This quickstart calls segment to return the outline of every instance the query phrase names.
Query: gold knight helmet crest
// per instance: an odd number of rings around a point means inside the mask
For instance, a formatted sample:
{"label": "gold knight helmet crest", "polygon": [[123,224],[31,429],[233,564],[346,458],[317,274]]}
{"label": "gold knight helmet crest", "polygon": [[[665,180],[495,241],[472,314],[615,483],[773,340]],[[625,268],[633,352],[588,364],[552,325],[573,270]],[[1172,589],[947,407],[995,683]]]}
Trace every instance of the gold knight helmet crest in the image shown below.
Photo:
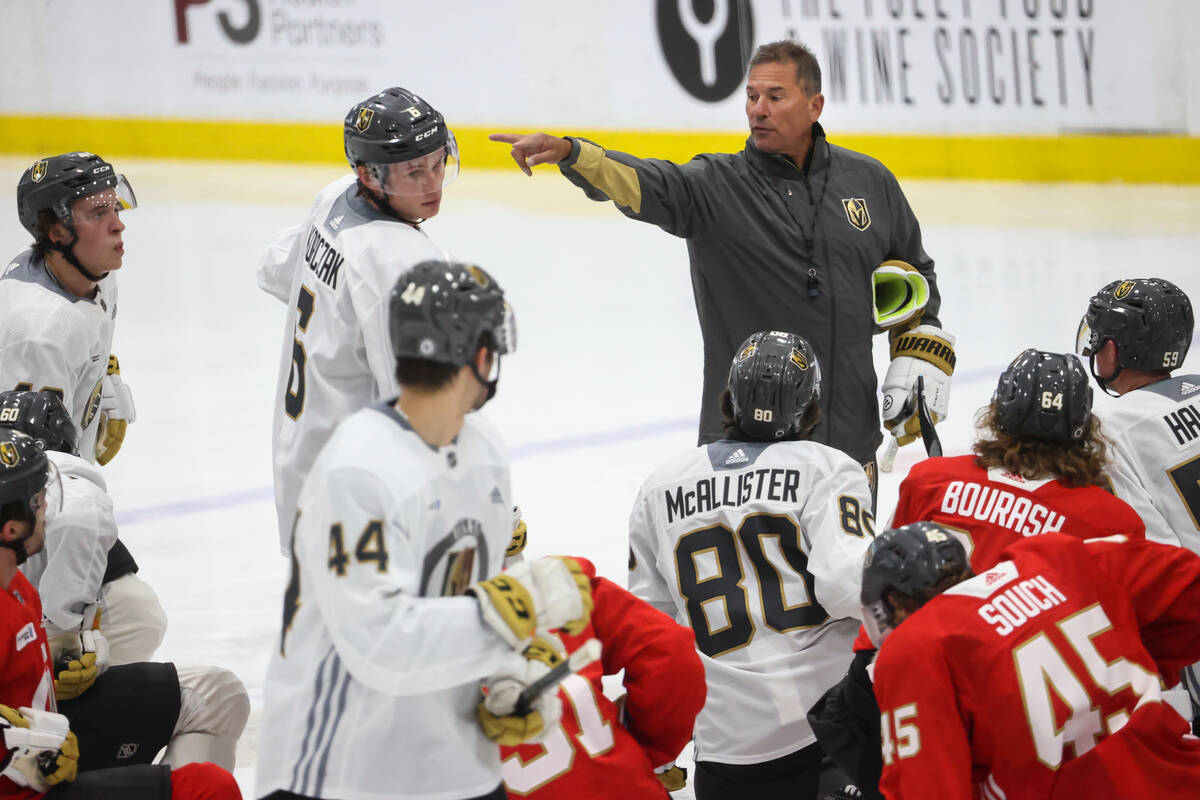
{"label": "gold knight helmet crest", "polygon": [[468,264],[465,268],[468,273],[475,282],[482,288],[488,287],[490,281],[486,273],[476,265]]}
{"label": "gold knight helmet crest", "polygon": [[355,127],[360,131],[365,132],[372,122],[374,115],[374,110],[367,108],[361,108],[355,122]]}
{"label": "gold knight helmet crest", "polygon": [[48,160],[40,160],[33,165],[31,169],[31,180],[36,183],[41,181],[46,176]]}
{"label": "gold knight helmet crest", "polygon": [[0,463],[9,468],[16,466],[21,462],[20,454],[14,443],[6,441],[7,442],[0,442]]}
{"label": "gold knight helmet crest", "polygon": [[871,225],[871,220],[867,205],[865,200],[860,198],[847,198],[842,200],[847,218],[851,225],[860,231],[864,231]]}
{"label": "gold knight helmet crest", "polygon": [[802,352],[797,348],[793,348],[791,352],[791,360],[800,370],[808,370],[808,363]]}
{"label": "gold knight helmet crest", "polygon": [[1136,281],[1122,281],[1114,291],[1113,294],[1114,298],[1118,300],[1125,299],[1136,285]]}

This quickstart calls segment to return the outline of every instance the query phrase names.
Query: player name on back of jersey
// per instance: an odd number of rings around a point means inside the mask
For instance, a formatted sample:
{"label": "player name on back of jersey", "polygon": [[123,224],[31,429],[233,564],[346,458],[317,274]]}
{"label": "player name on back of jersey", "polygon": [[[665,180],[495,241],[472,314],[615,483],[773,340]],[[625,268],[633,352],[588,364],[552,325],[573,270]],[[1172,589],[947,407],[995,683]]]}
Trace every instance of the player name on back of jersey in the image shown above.
{"label": "player name on back of jersey", "polygon": [[1200,437],[1200,401],[1194,401],[1178,408],[1170,413],[1163,415],[1162,419],[1168,430],[1175,438],[1178,445],[1182,446],[1190,443]]}
{"label": "player name on back of jersey", "polygon": [[666,507],[668,524],[684,518],[723,507],[737,507],[753,501],[765,500],[796,504],[801,475],[797,470],[782,468],[760,468],[700,479],[694,483],[683,484],[663,490]]}
{"label": "player name on back of jersey", "polygon": [[979,608],[978,612],[981,618],[993,627],[994,631],[1001,636],[1005,636],[1035,618],[1044,611],[1067,602],[1065,595],[1047,579],[1040,574],[1031,579],[1024,580],[1001,592]]}
{"label": "player name on back of jersey", "polygon": [[1026,537],[1061,531],[1066,519],[1063,515],[1029,499],[1006,490],[969,481],[956,480],[949,483],[943,496],[940,509],[943,513],[985,522],[1007,528]]}
{"label": "player name on back of jersey", "polygon": [[317,226],[313,225],[310,229],[305,244],[304,258],[307,266],[316,277],[331,288],[336,290],[339,271],[345,257],[332,246],[321,234]]}

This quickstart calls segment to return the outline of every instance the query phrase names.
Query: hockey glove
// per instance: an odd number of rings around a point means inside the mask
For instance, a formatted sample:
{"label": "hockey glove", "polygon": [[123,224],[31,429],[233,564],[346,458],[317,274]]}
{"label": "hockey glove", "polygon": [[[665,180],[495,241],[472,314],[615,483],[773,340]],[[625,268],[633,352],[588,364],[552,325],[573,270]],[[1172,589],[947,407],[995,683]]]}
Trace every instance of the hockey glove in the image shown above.
{"label": "hockey glove", "polygon": [[920,425],[917,415],[916,386],[918,377],[924,377],[924,395],[934,422],[938,422],[947,417],[950,383],[956,361],[954,349],[955,337],[931,325],[920,325],[912,329],[892,335],[890,351],[892,360],[883,382],[882,414],[884,427],[891,432],[901,446],[909,444],[920,436]]}
{"label": "hockey glove", "polygon": [[107,464],[121,448],[128,423],[136,421],[136,413],[130,389],[121,379],[118,358],[114,355],[110,355],[106,374],[101,381],[98,430],[95,446],[96,461],[101,465]]}
{"label": "hockey glove", "polygon": [[884,261],[872,274],[874,320],[877,332],[900,328],[915,327],[920,321],[920,317],[929,300],[928,280],[910,264],[897,260]]}
{"label": "hockey glove", "polygon": [[55,674],[55,696],[58,701],[75,699],[89,689],[109,665],[108,643],[99,629],[89,629],[78,633],[70,632],[57,636],[50,642]]}
{"label": "hockey glove", "polygon": [[520,506],[513,506],[513,529],[511,541],[505,552],[505,556],[510,559],[515,557],[522,553],[525,549],[527,544],[527,526],[522,517]]}
{"label": "hockey glove", "polygon": [[477,597],[483,617],[513,649],[521,649],[535,633],[563,628],[570,634],[580,633],[588,625],[593,604],[589,579],[574,559],[566,557],[542,557],[517,563],[492,578],[473,584],[466,593]]}
{"label": "hockey glove", "polygon": [[523,714],[518,709],[518,699],[523,689],[563,662],[561,643],[551,638],[534,638],[522,652],[525,661],[514,669],[494,675],[487,680],[484,699],[477,707],[478,721],[487,737],[501,745],[513,746],[526,742],[541,741],[558,723],[562,714],[562,705],[555,685],[535,697]]}
{"label": "hockey glove", "polygon": [[76,777],[79,752],[76,736],[69,729],[69,722],[65,716],[47,711],[38,711],[25,707],[18,710],[0,704],[0,737],[3,741],[3,752],[0,756],[0,773],[20,786],[29,787],[39,792],[46,792],[57,784],[73,781]]}
{"label": "hockey glove", "polygon": [[686,787],[687,781],[687,770],[673,763],[655,770],[655,776],[669,793],[681,790]]}

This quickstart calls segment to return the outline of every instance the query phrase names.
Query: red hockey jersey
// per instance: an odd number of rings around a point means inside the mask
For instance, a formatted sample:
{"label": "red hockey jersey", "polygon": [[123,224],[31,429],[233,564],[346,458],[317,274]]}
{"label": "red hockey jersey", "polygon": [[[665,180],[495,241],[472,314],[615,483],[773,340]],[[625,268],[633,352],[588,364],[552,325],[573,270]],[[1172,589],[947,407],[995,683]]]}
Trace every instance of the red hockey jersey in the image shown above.
{"label": "red hockey jersey", "polygon": [[[602,644],[602,658],[564,680],[558,693],[565,706],[561,723],[542,743],[501,748],[502,772],[508,795],[544,800],[548,798],[666,800],[669,796],[653,773],[655,768],[673,761],[691,737],[694,720],[704,704],[706,692],[705,675],[691,631],[607,579],[595,576],[595,567],[584,559],[577,559],[591,578],[594,606],[590,624],[580,635],[561,637],[568,652],[572,652],[590,638],[597,638]],[[623,670],[626,694],[622,725],[617,705],[604,696],[601,678]]]}
{"label": "red hockey jersey", "polygon": [[[1022,539],[1047,533],[1063,533],[1080,539],[1124,535],[1132,539],[1145,539],[1145,526],[1131,506],[1098,486],[1069,487],[1057,480],[1029,480],[1005,470],[978,467],[973,455],[927,459],[914,465],[901,485],[897,504],[889,528],[920,521],[935,521],[952,532],[963,544],[976,574],[995,564],[1001,551]],[[860,631],[854,650],[873,649],[864,629]]]}
{"label": "red hockey jersey", "polygon": [[[34,588],[22,573],[18,572],[5,591],[0,589],[0,636],[4,637],[0,649],[0,703],[14,708],[27,707],[37,709],[56,710],[53,687],[52,668],[48,643],[42,623],[41,601]],[[42,796],[38,792],[18,786],[7,778],[0,777],[0,798],[34,798]]]}
{"label": "red hockey jersey", "polygon": [[1183,665],[1200,660],[1200,558],[1183,549],[1121,537],[1083,541],[1059,534],[1022,540],[1003,552],[996,566],[948,590],[904,620],[882,644],[874,666],[875,693],[880,705],[884,767],[880,788],[887,798],[1112,798],[1200,796],[1200,741],[1187,735],[1191,726],[1161,700],[1160,676],[1173,685]]}

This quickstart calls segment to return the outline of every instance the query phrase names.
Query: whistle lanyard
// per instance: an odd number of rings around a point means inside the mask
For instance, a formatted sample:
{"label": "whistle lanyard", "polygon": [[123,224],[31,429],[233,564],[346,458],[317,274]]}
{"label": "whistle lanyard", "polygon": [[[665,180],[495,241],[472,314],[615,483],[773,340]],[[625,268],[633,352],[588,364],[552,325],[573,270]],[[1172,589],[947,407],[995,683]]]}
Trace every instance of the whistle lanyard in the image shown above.
{"label": "whistle lanyard", "polygon": [[[771,188],[779,197],[789,215],[795,222],[803,243],[809,253],[810,263],[807,272],[807,292],[810,299],[814,299],[820,296],[820,276],[817,268],[815,247],[819,218],[832,168],[832,151],[830,151],[821,188],[820,194],[814,203],[808,172],[804,172],[804,184],[810,204],[813,208],[812,226],[811,233],[805,230],[802,220],[797,216],[788,200],[793,194],[791,187],[786,189],[786,195],[770,180],[770,176],[763,172],[763,177]],[[812,158],[809,159],[809,170],[816,155],[815,149],[817,145],[814,141]]]}

